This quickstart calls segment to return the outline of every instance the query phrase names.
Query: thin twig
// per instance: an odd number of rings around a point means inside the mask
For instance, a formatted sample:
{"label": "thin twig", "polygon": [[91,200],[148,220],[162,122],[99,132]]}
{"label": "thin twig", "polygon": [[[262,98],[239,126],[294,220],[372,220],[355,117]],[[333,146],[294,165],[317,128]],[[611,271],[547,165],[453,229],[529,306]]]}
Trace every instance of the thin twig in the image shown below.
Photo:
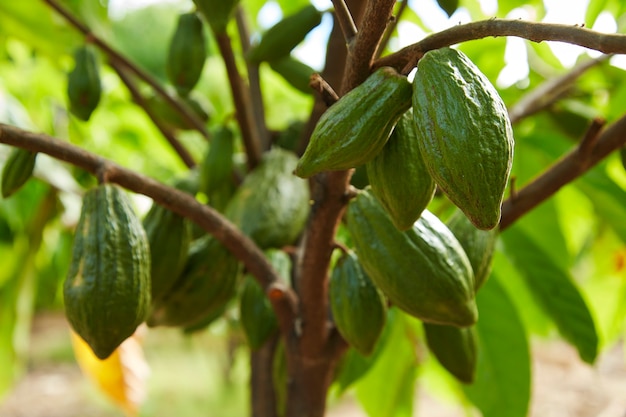
{"label": "thin twig", "polygon": [[310,84],[311,88],[315,90],[320,96],[325,105],[329,107],[333,104],[339,100],[339,97],[332,87],[324,80],[320,74],[315,73],[311,77]]}
{"label": "thin twig", "polygon": [[597,58],[587,60],[575,66],[566,73],[558,77],[548,79],[517,101],[509,110],[509,118],[513,124],[548,107],[557,100],[572,86],[575,81],[587,71],[595,66],[611,57],[611,55],[603,55]]}
{"label": "thin twig", "polygon": [[408,0],[401,0],[400,5],[396,14],[393,18],[390,23],[387,27],[385,31],[374,55],[374,58],[377,59],[381,56],[399,22],[403,14],[406,9],[408,4]]}
{"label": "thin twig", "polygon": [[[258,63],[253,63],[247,62],[247,72],[248,76],[250,97],[251,97],[252,111],[262,150],[268,150],[271,144],[269,132],[266,123],[264,106],[259,73],[259,67]],[[250,32],[243,7],[239,5],[236,10],[236,19],[240,41],[244,55],[250,50]]]}
{"label": "thin twig", "polygon": [[502,215],[500,223],[500,230],[504,230],[525,214],[557,192],[560,188],[578,178],[614,151],[620,148],[626,144],[626,115],[598,133],[596,123],[590,128],[591,134],[587,133],[584,137],[595,137],[596,139],[588,141],[589,145],[584,145],[586,152],[581,152],[579,147],[573,150],[531,182],[516,192],[515,197],[507,199],[502,206]]}
{"label": "thin twig", "polygon": [[261,140],[257,131],[252,110],[250,94],[248,87],[244,82],[238,70],[229,35],[226,32],[215,35],[227,72],[233,100],[236,112],[236,116],[241,132],[247,157],[247,164],[250,169],[254,168],[259,162],[261,158]]}
{"label": "thin twig", "polygon": [[170,145],[176,152],[183,161],[187,167],[192,168],[196,165],[196,162],[188,151],[182,144],[175,135],[174,132],[165,125],[148,105],[145,99],[131,78],[126,73],[124,69],[113,59],[110,59],[109,64],[116,72],[131,94],[133,101],[137,103],[145,112],[166,139]]}
{"label": "thin twig", "polygon": [[626,53],[626,34],[610,34],[593,31],[580,26],[522,21],[521,20],[491,19],[456,26],[443,31],[432,34],[420,41],[406,47],[397,52],[377,60],[373,65],[374,69],[384,66],[391,66],[400,71],[404,69],[414,67],[418,61],[427,51],[452,45],[462,42],[490,37],[512,36],[526,39],[534,42],[551,41],[558,41],[577,45],[599,51],[607,54],[614,53]]}
{"label": "thin twig", "polygon": [[114,49],[104,41],[91,32],[90,28],[85,25],[77,19],[67,10],[57,3],[56,0],[42,0],[56,11],[80,32],[84,34],[87,40],[95,45],[112,60],[125,67],[143,81],[152,87],[154,91],[164,99],[172,109],[179,113],[184,120],[207,139],[211,137],[204,124],[193,112],[188,106],[175,98],[164,89],[153,77],[130,61]]}
{"label": "thin twig", "polygon": [[347,5],[344,0],[332,0],[334,6],[336,19],[338,21],[345,39],[346,45],[351,46],[357,34],[357,28],[351,13]]}
{"label": "thin twig", "polygon": [[374,54],[392,13],[395,0],[379,0],[377,1],[368,1],[366,7],[365,14],[359,31],[352,46],[344,75],[341,91],[341,95],[346,93],[364,81],[370,75],[370,66],[374,57]]}
{"label": "thin twig", "polygon": [[234,225],[218,212],[210,207],[199,202],[191,195],[160,183],[150,178],[120,166],[111,161],[91,153],[67,142],[42,134],[30,132],[8,125],[0,123],[0,143],[47,154],[56,159],[70,163],[94,175],[102,174],[106,181],[117,184],[133,192],[145,195],[164,207],[192,220],[222,243],[228,249],[243,263],[248,271],[255,276],[264,289],[273,283],[280,280],[279,276],[257,245]]}

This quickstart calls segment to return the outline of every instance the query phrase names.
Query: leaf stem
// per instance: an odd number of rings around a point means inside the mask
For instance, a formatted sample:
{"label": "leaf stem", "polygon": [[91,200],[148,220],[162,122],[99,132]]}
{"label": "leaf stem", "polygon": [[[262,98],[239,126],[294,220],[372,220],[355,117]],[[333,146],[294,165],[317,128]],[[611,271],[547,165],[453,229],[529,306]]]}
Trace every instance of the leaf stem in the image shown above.
{"label": "leaf stem", "polygon": [[[252,64],[247,62],[247,70],[252,109],[251,109],[259,138],[262,151],[269,149],[271,144],[269,132],[266,125],[264,105],[260,81],[259,64]],[[236,20],[241,44],[244,56],[250,48],[250,33],[249,28],[243,8],[240,4],[236,10]]]}
{"label": "leaf stem", "polygon": [[348,7],[344,0],[331,0],[334,6],[336,18],[341,28],[345,41],[349,48],[350,48],[358,32],[356,25]]}
{"label": "leaf stem", "polygon": [[247,157],[247,162],[250,169],[254,168],[259,162],[261,158],[261,141],[252,112],[252,105],[249,91],[237,68],[236,62],[229,35],[225,32],[221,33],[214,33],[227,71],[232,96],[236,111],[236,116],[241,132]]}

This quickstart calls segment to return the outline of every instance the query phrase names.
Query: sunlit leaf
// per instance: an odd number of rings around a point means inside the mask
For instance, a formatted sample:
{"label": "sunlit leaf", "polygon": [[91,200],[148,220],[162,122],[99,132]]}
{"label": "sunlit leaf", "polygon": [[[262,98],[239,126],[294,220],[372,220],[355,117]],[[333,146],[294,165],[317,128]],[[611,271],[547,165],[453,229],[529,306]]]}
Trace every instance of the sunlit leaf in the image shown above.
{"label": "sunlit leaf", "polygon": [[530,363],[528,339],[515,307],[507,294],[500,285],[498,276],[493,275],[476,295],[480,316],[477,327],[479,337],[477,370],[475,383],[462,387],[470,400],[481,410],[483,417],[526,417],[530,395]]}
{"label": "sunlit leaf", "polygon": [[596,360],[598,345],[598,337],[593,319],[585,301],[572,279],[568,271],[564,269],[554,260],[529,236],[524,232],[522,228],[513,226],[501,234],[506,247],[506,253],[524,277],[529,287],[536,297],[537,301],[550,316],[557,326],[563,337],[578,349],[579,355],[585,362],[592,363]]}
{"label": "sunlit leaf", "polygon": [[146,391],[146,381],[149,374],[149,368],[144,358],[141,343],[141,337],[139,333],[146,330],[140,328],[135,334],[123,342],[110,357],[104,360],[98,359],[90,348],[82,338],[72,331],[71,336],[76,359],[84,374],[96,384],[100,389],[106,395],[130,416],[137,416],[138,408],[145,399]]}

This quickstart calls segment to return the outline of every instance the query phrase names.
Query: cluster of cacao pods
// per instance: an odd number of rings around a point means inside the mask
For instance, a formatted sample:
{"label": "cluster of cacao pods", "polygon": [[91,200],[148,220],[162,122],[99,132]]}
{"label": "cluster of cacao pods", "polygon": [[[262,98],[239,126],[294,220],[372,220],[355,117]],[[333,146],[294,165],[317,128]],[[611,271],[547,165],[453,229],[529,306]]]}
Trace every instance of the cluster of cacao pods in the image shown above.
{"label": "cluster of cacao pods", "polygon": [[[295,171],[300,177],[309,177],[323,171],[351,169],[366,164],[374,192],[381,200],[400,229],[406,229],[417,219],[432,197],[433,183],[457,206],[463,211],[476,227],[489,230],[495,227],[500,220],[501,204],[510,173],[513,153],[513,133],[506,108],[494,87],[473,63],[461,52],[450,47],[427,52],[419,62],[413,83],[390,67],[379,68],[360,85],[345,95],[327,110],[321,118]],[[414,195],[412,207],[408,207],[406,192]],[[397,131],[392,137],[395,126]]]}
{"label": "cluster of cacao pods", "polygon": [[[364,354],[371,352],[376,339],[370,332],[379,333],[378,323],[362,331],[371,316],[355,314],[341,303],[348,301],[356,311],[362,301],[378,312],[380,303],[360,294],[366,286],[353,284],[358,276],[367,276],[371,283],[390,303],[423,321],[427,345],[443,366],[462,382],[472,382],[476,363],[476,333],[473,326],[479,317],[474,295],[488,277],[496,240],[502,200],[511,168],[513,149],[513,134],[506,109],[496,90],[478,69],[463,53],[451,48],[444,48],[424,54],[412,83],[391,68],[381,68],[330,107],[321,118],[294,173],[302,177],[310,177],[320,172],[365,167],[370,185],[358,192],[348,205],[345,218],[357,254],[349,257],[353,272],[347,272],[344,259],[335,266],[330,280],[330,302],[337,329],[352,346]],[[427,209],[437,186],[459,210],[445,224]]]}

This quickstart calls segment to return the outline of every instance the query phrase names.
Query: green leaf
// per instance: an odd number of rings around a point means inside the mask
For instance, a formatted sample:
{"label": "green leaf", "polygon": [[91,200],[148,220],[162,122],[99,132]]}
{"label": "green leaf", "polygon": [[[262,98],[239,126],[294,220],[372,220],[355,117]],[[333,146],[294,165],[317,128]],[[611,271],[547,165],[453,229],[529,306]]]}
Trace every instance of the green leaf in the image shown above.
{"label": "green leaf", "polygon": [[530,396],[530,360],[528,342],[526,334],[515,307],[508,295],[500,285],[498,276],[494,273],[477,295],[477,300],[480,317],[477,324],[478,338],[478,358],[476,378],[474,384],[462,387],[470,400],[481,410],[483,417],[523,417],[527,415]]}
{"label": "green leaf", "polygon": [[414,345],[410,337],[413,331],[412,322],[418,322],[393,307],[388,313],[396,315],[395,319],[386,326],[392,328],[387,344],[372,369],[356,384],[357,398],[370,417],[412,417],[415,378],[417,373],[417,360],[414,350]]}
{"label": "green leaf", "polygon": [[523,276],[538,302],[550,316],[565,339],[576,347],[582,360],[588,363],[593,363],[597,357],[598,337],[593,319],[585,301],[572,279],[568,271],[563,268],[554,260],[527,234],[519,226],[513,226],[505,231],[502,236],[506,249],[506,253]]}

